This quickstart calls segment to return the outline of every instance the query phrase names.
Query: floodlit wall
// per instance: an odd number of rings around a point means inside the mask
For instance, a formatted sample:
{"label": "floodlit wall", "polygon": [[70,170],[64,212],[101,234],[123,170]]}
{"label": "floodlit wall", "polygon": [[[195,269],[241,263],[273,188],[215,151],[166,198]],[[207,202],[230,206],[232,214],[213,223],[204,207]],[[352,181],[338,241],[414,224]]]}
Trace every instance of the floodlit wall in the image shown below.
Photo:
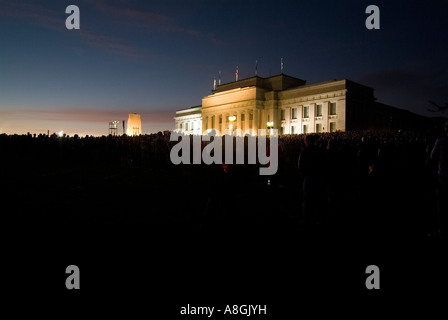
{"label": "floodlit wall", "polygon": [[139,114],[129,114],[129,116],[127,124],[127,128],[126,132],[128,136],[134,136],[142,134],[141,127],[141,118]]}

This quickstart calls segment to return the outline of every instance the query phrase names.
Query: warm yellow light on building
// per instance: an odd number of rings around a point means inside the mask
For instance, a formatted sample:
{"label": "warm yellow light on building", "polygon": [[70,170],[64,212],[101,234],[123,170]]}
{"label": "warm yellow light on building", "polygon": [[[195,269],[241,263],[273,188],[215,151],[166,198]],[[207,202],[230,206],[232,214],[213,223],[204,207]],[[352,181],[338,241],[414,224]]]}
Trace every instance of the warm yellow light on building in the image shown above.
{"label": "warm yellow light on building", "polygon": [[136,136],[142,134],[141,129],[141,119],[139,114],[129,114],[129,116],[127,124],[127,135],[130,136]]}
{"label": "warm yellow light on building", "polygon": [[236,116],[229,116],[229,121],[235,121],[236,120]]}

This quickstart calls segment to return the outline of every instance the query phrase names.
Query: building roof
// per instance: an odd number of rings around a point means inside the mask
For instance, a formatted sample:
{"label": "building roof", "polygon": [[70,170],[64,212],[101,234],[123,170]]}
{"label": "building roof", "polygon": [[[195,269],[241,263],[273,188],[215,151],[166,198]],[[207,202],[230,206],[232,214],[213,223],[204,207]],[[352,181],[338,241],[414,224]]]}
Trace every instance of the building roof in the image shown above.
{"label": "building roof", "polygon": [[216,89],[211,91],[213,94],[239,88],[248,87],[259,87],[264,89],[268,91],[279,91],[301,86],[306,84],[306,81],[301,79],[290,76],[283,74],[279,74],[268,78],[264,78],[257,76],[236,81],[224,84],[218,85]]}
{"label": "building roof", "polygon": [[193,106],[188,108],[182,109],[176,111],[176,115],[179,114],[180,114],[183,116],[191,115],[201,113],[202,104],[197,106]]}

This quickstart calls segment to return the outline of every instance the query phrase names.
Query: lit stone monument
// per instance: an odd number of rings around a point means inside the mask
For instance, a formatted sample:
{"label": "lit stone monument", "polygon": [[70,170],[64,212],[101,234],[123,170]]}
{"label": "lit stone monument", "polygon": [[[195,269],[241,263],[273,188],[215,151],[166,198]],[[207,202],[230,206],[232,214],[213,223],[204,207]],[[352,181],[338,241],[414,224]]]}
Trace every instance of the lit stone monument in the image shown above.
{"label": "lit stone monument", "polygon": [[134,136],[139,135],[142,133],[141,130],[141,118],[139,114],[134,114],[129,114],[129,116],[127,124],[127,129],[126,131],[128,136]]}

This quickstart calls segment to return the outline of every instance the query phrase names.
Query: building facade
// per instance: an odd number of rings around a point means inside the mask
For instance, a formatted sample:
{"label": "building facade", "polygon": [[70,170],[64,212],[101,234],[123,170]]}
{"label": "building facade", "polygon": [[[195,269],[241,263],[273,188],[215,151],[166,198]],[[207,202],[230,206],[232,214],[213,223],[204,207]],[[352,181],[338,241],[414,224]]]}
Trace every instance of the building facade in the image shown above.
{"label": "building facade", "polygon": [[127,128],[126,132],[128,136],[137,136],[142,134],[142,131],[141,126],[142,128],[141,122],[141,118],[139,114],[134,113],[129,115],[127,123]]}
{"label": "building facade", "polygon": [[396,110],[400,114],[406,111],[390,107],[386,108],[376,102],[373,89],[349,80],[333,80],[307,85],[305,80],[282,74],[268,78],[254,77],[220,85],[209,95],[202,99],[202,105],[177,111],[175,118],[175,131],[187,134],[203,134],[215,129],[222,134],[235,134],[237,128],[244,132],[252,128],[252,134],[256,134],[258,129],[278,129],[279,134],[298,134],[386,128],[390,123],[390,110]]}

